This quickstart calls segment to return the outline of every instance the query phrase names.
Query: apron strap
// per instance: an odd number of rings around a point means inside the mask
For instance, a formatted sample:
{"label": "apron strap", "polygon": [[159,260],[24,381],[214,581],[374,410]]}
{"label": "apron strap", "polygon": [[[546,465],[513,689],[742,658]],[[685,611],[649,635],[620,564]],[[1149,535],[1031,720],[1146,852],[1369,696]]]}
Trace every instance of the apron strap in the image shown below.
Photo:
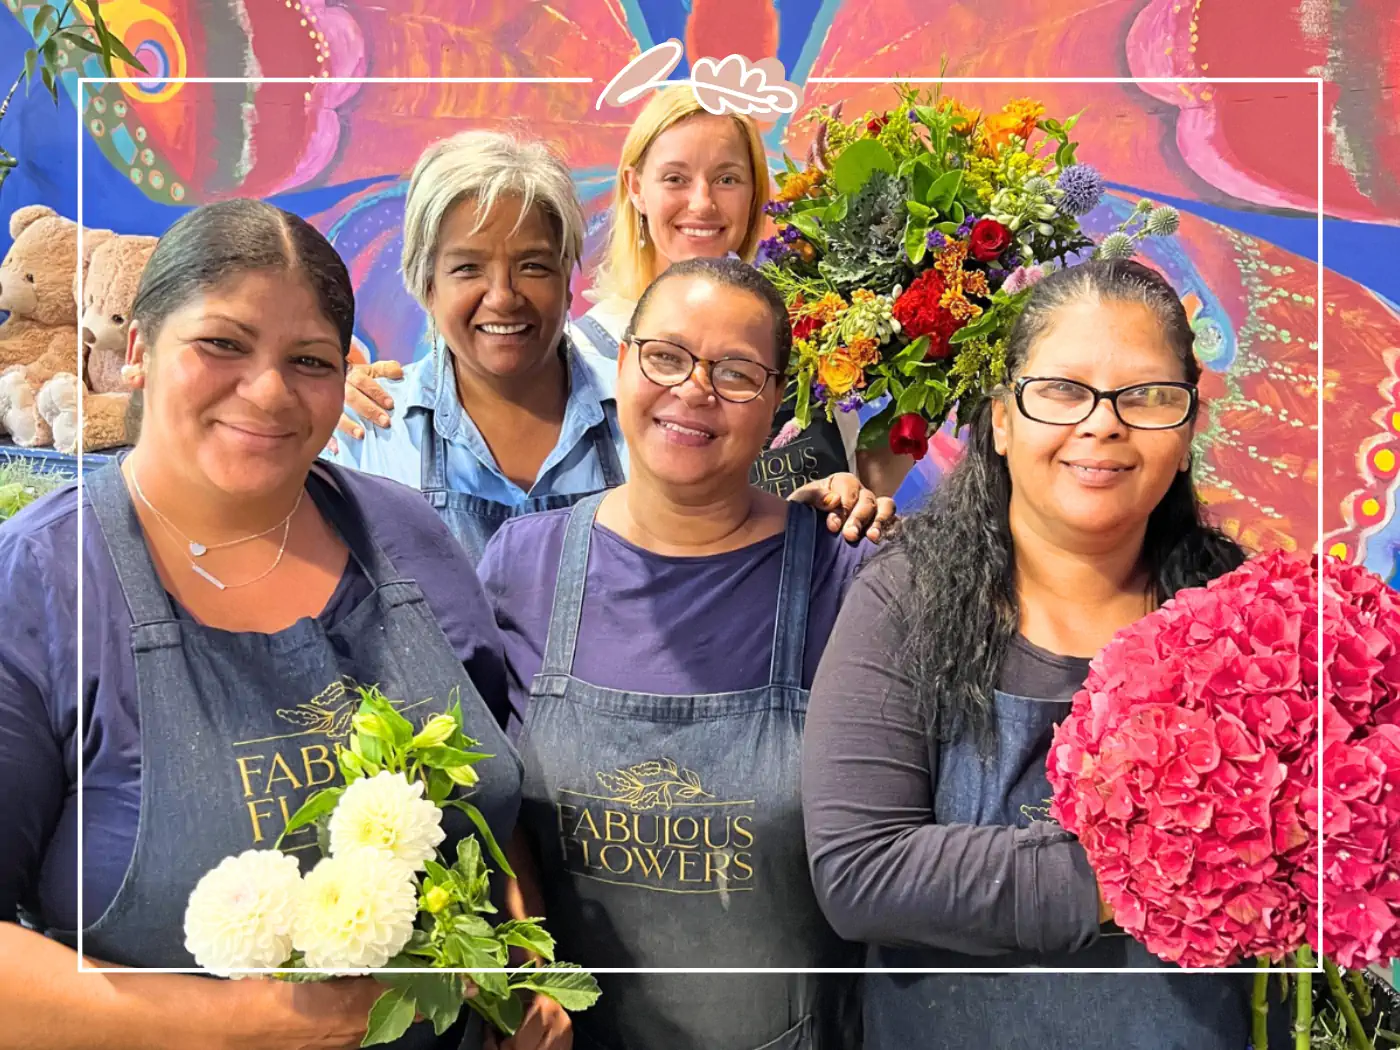
{"label": "apron strap", "polygon": [[619,351],[619,340],[613,338],[597,319],[586,314],[574,320],[575,327],[586,336],[596,352],[601,356],[609,360],[617,361]]}
{"label": "apron strap", "polygon": [[592,429],[592,441],[602,471],[605,488],[615,488],[624,483],[625,477],[617,449],[617,438],[620,434],[615,401],[610,398],[601,402],[604,415],[604,420]]}
{"label": "apron strap", "polygon": [[119,584],[132,616],[133,626],[176,620],[169,597],[156,572],[138,516],[117,460],[88,475],[82,483],[108,547]]}
{"label": "apron strap", "polygon": [[446,442],[436,430],[434,412],[430,409],[425,409],[425,427],[420,452],[420,491],[427,493],[446,490],[446,461],[447,455]]}
{"label": "apron strap", "polygon": [[[400,582],[404,579],[375,539],[368,525],[371,512],[355,496],[347,480],[347,469],[319,460],[312,468],[312,475],[325,486],[313,483],[308,485],[309,494],[323,516],[344,541],[372,586],[377,588],[390,583]],[[331,498],[331,491],[339,498]]]}
{"label": "apron strap", "polygon": [[592,529],[599,507],[605,495],[605,491],[588,496],[577,503],[570,512],[565,532],[542,665],[539,674],[543,676],[566,676],[571,674],[581,618]]}
{"label": "apron strap", "polygon": [[802,681],[816,534],[817,514],[804,505],[794,504],[789,508],[784,537],[784,546],[770,676],[771,686],[802,689]]}

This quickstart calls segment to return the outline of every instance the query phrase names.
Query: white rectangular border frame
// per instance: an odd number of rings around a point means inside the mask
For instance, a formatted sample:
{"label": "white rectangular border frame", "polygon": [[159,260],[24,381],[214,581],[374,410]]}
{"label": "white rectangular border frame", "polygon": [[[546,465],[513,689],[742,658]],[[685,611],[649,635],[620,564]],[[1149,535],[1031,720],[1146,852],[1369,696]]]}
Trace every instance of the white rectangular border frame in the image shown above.
{"label": "white rectangular border frame", "polygon": [[[1325,134],[1324,79],[1320,77],[1263,78],[1239,77],[912,77],[904,78],[810,77],[808,84],[927,84],[985,83],[1008,84],[1274,84],[1313,85],[1317,94],[1317,370],[1318,544],[1323,537],[1324,367],[1324,218]],[[1034,969],[998,967],[948,968],[803,968],[711,967],[695,969],[671,968],[595,968],[591,972],[602,974],[707,973],[752,974],[966,973],[1019,975],[1084,974],[1162,974],[1162,968],[1096,968]],[[593,78],[405,77],[272,77],[264,78],[190,77],[167,79],[169,83],[234,84],[292,83],[421,84],[590,84]],[[83,950],[83,782],[85,730],[83,686],[83,646],[80,632],[77,648],[77,791],[78,797],[77,970],[84,973],[117,973],[116,968],[87,965]],[[148,78],[79,78],[76,104],[78,257],[82,259],[83,213],[84,93],[87,84],[144,83]],[[80,440],[76,453],[78,480],[77,547],[77,622],[81,633],[83,610],[83,452]],[[1322,836],[1318,834],[1318,910],[1317,943],[1322,944],[1323,859]],[[121,968],[122,973],[208,974],[203,968]],[[517,972],[510,968],[472,971],[431,968],[403,968],[396,973]],[[1242,974],[1251,970],[1238,968],[1192,968],[1178,972],[1193,974]],[[1319,731],[1317,770],[1319,818],[1323,794],[1322,745]],[[1320,960],[1314,968],[1274,967],[1273,973],[1323,973]],[[343,975],[374,974],[374,970],[302,970]],[[280,972],[271,967],[235,971],[240,974],[268,974]],[[1319,678],[1317,724],[1322,724],[1323,704]],[[1322,637],[1322,604],[1319,599],[1318,636]],[[80,268],[77,296],[81,302],[83,286]],[[79,386],[79,414],[81,419],[83,392]],[[81,361],[82,345],[79,341],[77,360]]]}

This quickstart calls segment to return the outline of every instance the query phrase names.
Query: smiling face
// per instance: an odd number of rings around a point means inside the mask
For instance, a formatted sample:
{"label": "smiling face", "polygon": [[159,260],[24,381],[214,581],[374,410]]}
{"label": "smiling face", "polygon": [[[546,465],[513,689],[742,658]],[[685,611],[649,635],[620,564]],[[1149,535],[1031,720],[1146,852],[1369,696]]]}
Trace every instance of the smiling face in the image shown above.
{"label": "smiling face", "polygon": [[739,250],[747,235],[755,189],[752,163],[745,138],[733,118],[704,113],[687,117],[660,134],[649,146],[640,168],[628,168],[625,173],[629,198],[646,220],[647,235],[657,249],[657,275],[672,263],[699,257],[717,258]]}
{"label": "smiling face", "polygon": [[[1178,472],[1189,467],[1191,425],[1154,431],[1127,428],[1104,399],[1081,424],[1057,426],[1036,422],[1021,414],[1010,396],[992,405],[993,438],[997,452],[1006,457],[1012,481],[1011,518],[1068,547],[1079,546],[1086,537],[1115,537],[1142,528]],[[1142,303],[1087,300],[1070,302],[1055,313],[1047,330],[1031,346],[1020,375],[1069,379],[1104,391],[1150,382],[1183,382],[1187,377],[1154,312]]]}
{"label": "smiling face", "polygon": [[546,364],[559,347],[570,301],[568,268],[562,263],[559,230],[540,207],[533,206],[522,216],[520,199],[513,196],[500,197],[477,231],[479,205],[468,199],[450,208],[439,230],[438,245],[428,299],[432,317],[453,353],[456,365],[486,377],[509,378],[527,375]]}
{"label": "smiling face", "polygon": [[145,366],[145,395],[140,442],[154,442],[162,455],[186,458],[186,475],[196,476],[224,492],[256,497],[300,482],[333,433],[343,404],[344,360],[337,326],[325,316],[313,288],[298,270],[246,272],[208,289],[169,313],[152,336],[131,323],[129,361]]}
{"label": "smiling face", "polygon": [[[635,344],[626,344],[621,351],[617,392],[619,422],[628,446],[634,477],[642,473],[673,487],[747,486],[748,472],[768,439],[779,395],[772,377],[756,399],[738,405],[716,397],[703,367],[679,386],[664,388],[642,374]],[[772,318],[765,303],[753,294],[702,277],[668,278],[652,291],[643,316],[634,319],[637,339],[664,339],[707,361],[738,356],[772,369],[777,367]]]}

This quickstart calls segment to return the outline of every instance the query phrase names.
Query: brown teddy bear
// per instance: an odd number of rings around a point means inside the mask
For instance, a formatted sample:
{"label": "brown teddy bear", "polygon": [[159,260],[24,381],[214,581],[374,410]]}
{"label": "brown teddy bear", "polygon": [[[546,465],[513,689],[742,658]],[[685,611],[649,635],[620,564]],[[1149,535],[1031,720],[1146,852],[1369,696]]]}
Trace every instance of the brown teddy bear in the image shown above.
{"label": "brown teddy bear", "polygon": [[[84,237],[85,271],[82,294],[81,336],[86,356],[86,384],[82,386],[81,442],[84,452],[124,446],[134,442],[134,428],[129,426],[131,399],[130,387],[123,375],[130,315],[142,273],[158,241],[155,237],[114,235],[99,240],[90,252]],[[51,431],[54,449],[70,454],[76,451],[79,440],[79,379],[69,371],[51,377],[39,391],[33,407]]]}
{"label": "brown teddy bear", "polygon": [[[31,205],[16,210],[9,219],[13,243],[0,266],[0,309],[9,311],[9,317],[0,327],[0,434],[8,432],[19,446],[32,447],[48,444],[52,437],[48,426],[36,410],[40,386],[59,372],[81,370],[77,307],[74,290],[78,261],[78,226],[44,205]],[[113,235],[110,231],[86,231],[83,255],[88,256]]]}

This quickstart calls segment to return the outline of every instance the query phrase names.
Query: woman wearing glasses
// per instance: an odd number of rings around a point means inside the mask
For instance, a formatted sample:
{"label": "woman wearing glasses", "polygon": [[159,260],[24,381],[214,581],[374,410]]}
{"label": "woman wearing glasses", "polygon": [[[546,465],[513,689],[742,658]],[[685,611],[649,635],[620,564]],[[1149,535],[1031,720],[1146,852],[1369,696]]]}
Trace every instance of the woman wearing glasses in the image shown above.
{"label": "woman wearing glasses", "polygon": [[[632,456],[628,483],[562,511],[507,522],[488,547],[479,569],[505,639],[511,690],[530,704],[520,744],[527,773],[520,827],[538,861],[543,899],[523,903],[528,914],[545,914],[563,956],[592,968],[823,967],[860,965],[819,913],[807,869],[799,794],[801,736],[808,689],[844,593],[871,545],[852,547],[822,528],[819,515],[750,485],[750,470],[769,433],[792,340],[784,303],[771,284],[739,260],[696,259],[674,265],[644,292],[622,345],[617,384],[618,419]],[[592,1050],[786,1050],[854,1045],[840,1024],[854,1019],[848,976],[600,975],[605,995],[575,1024],[575,1046]]]}
{"label": "woman wearing glasses", "polygon": [[1235,1050],[1249,1042],[1249,978],[1170,970],[1112,925],[1083,849],[1074,838],[1043,818],[1051,793],[1044,770],[1054,726],[1065,718],[1093,657],[1115,634],[1185,587],[1200,585],[1241,563],[1243,552],[1203,521],[1190,474],[1199,372],[1187,313],[1161,276],[1136,262],[1094,262],[1059,271],[1037,285],[1008,342],[1009,388],[996,391],[973,420],[967,454],[926,509],[908,519],[896,542],[861,573],[840,616],[814,686],[804,752],[804,806],[813,880],[825,914],[841,936],[867,944],[869,967],[1163,968],[1150,975],[867,975],[865,1027],[867,1050],[913,1047],[1070,1050]]}

